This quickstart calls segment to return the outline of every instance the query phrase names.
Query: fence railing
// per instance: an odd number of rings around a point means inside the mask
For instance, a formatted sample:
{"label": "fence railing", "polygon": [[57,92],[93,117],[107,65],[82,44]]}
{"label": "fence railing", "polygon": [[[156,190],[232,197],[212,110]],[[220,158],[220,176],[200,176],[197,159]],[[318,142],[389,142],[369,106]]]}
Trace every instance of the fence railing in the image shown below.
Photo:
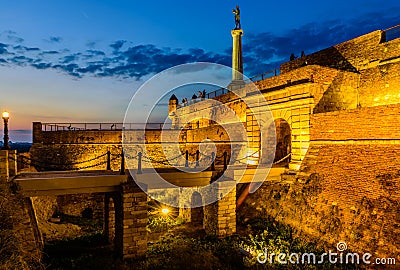
{"label": "fence railing", "polygon": [[[183,102],[179,105],[182,107],[188,106],[201,101],[205,99],[211,99],[226,94],[230,92],[230,90],[226,88],[220,88],[216,90],[205,94],[203,97],[199,97],[195,99],[188,100],[187,102]],[[259,81],[276,76],[280,74],[280,68],[276,68],[274,69],[252,77],[245,80],[246,84]]]}
{"label": "fence railing", "polygon": [[244,81],[247,83],[260,81],[262,80],[276,76],[278,76],[280,74],[280,70],[279,68],[275,68],[275,69],[268,71],[258,75],[252,77]]}
{"label": "fence railing", "polygon": [[42,131],[76,131],[99,130],[131,130],[140,129],[155,130],[164,128],[169,128],[171,124],[167,124],[161,123],[42,123]]}
{"label": "fence railing", "polygon": [[219,89],[218,89],[207,94],[206,93],[206,98],[210,98],[208,99],[214,98],[218,96],[220,96],[224,94],[226,94],[230,91],[229,90],[225,88],[221,88]]}
{"label": "fence railing", "polygon": [[397,25],[392,27],[391,27],[385,30],[384,29],[385,35],[385,42],[398,38],[400,38],[400,24]]}

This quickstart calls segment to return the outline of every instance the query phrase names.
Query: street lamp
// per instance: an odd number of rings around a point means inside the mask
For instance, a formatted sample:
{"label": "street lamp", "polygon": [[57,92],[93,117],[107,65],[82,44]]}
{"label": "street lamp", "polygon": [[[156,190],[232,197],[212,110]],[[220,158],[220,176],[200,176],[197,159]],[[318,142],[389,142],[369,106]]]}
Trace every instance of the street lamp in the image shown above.
{"label": "street lamp", "polygon": [[4,139],[3,150],[9,150],[10,148],[9,143],[8,128],[9,112],[5,111],[2,113],[2,117],[4,121]]}

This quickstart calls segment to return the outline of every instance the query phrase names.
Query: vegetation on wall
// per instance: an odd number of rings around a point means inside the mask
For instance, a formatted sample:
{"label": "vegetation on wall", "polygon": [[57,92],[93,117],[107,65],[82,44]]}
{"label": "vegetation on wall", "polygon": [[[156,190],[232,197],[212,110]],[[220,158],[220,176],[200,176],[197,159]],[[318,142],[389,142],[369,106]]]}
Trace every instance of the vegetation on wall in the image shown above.
{"label": "vegetation on wall", "polygon": [[35,258],[32,254],[28,254],[25,250],[21,238],[18,237],[14,229],[14,224],[20,222],[19,217],[15,215],[15,208],[18,204],[17,197],[9,191],[9,187],[4,183],[0,183],[0,270],[18,269],[22,270],[29,269],[44,269],[39,260],[39,258]]}

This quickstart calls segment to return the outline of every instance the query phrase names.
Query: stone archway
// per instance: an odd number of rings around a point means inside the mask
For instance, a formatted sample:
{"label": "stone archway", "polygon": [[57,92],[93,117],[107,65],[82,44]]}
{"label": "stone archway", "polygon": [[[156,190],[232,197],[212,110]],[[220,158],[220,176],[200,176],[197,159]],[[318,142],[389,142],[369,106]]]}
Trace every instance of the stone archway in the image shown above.
{"label": "stone archway", "polygon": [[195,192],[192,194],[191,201],[191,223],[197,225],[203,225],[204,213],[203,206],[197,207],[193,207],[197,205],[202,205],[202,197],[200,193],[199,192]]}
{"label": "stone archway", "polygon": [[[291,145],[291,128],[289,124],[286,120],[280,118],[275,120],[276,136],[276,149],[274,161],[275,162],[279,161],[288,155],[291,151],[292,146]],[[287,166],[290,161],[290,157],[279,163],[283,165],[283,164]]]}

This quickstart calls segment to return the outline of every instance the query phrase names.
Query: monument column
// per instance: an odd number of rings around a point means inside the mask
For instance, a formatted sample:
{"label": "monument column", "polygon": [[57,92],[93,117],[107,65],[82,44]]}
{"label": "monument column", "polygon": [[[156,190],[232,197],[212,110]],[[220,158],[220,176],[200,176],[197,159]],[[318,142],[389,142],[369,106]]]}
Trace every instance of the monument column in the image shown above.
{"label": "monument column", "polygon": [[239,89],[245,86],[245,83],[243,79],[243,67],[242,46],[242,42],[243,30],[241,29],[240,16],[240,11],[239,6],[236,6],[236,9],[233,9],[233,13],[235,14],[235,28],[231,32],[233,42],[232,51],[232,80],[228,87],[231,90],[235,89]]}
{"label": "monument column", "polygon": [[237,81],[243,81],[243,70],[242,49],[242,40],[243,30],[241,29],[235,29],[231,31],[232,39],[233,39],[232,60],[232,82]]}

